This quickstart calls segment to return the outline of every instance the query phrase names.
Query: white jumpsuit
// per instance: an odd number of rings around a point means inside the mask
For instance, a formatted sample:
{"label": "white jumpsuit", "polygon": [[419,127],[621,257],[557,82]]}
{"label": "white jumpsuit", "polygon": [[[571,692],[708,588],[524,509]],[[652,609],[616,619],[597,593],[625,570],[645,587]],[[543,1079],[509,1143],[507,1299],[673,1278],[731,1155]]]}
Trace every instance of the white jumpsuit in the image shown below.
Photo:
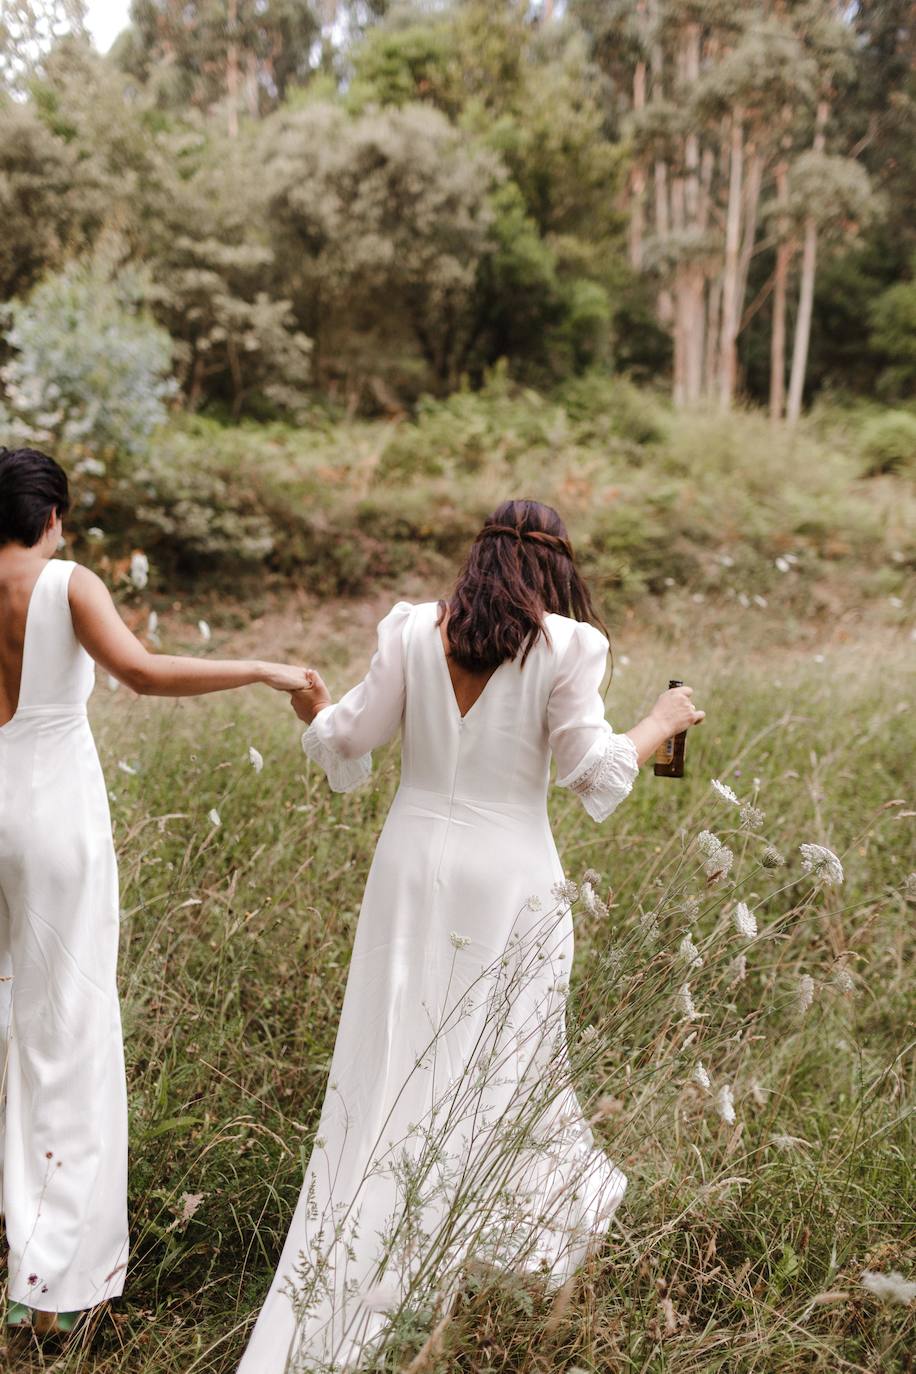
{"label": "white jumpsuit", "polygon": [[351,1368],[383,1337],[389,1316],[428,1288],[451,1296],[467,1258],[544,1275],[551,1287],[562,1283],[602,1239],[626,1188],[626,1177],[594,1140],[571,1081],[565,1026],[566,993],[573,956],[573,920],[546,808],[551,755],[556,759],[559,784],[575,790],[592,818],[603,821],[629,792],[639,769],[635,745],[606,722],[600,687],[609,648],[599,630],[558,615],[546,616],[549,639],[540,638],[522,669],[518,661],[501,664],[467,714],[460,716],[436,620],[437,605],[398,603],[379,625],[378,649],[364,681],[315,717],[302,744],[341,792],[366,781],[371,750],[402,730],[401,781],[374,854],[359,918],[326,1095],[304,1184],[277,1271],[240,1366],[240,1374],[289,1374]]}
{"label": "white jumpsuit", "polygon": [[45,564],[32,591],[26,622],[19,703],[13,718],[0,729],[0,1013],[7,1032],[3,1081],[5,1104],[2,1149],[2,1198],[9,1252],[9,1299],[48,1312],[88,1308],[122,1292],[127,1255],[127,1107],[121,1024],[116,979],[119,920],[118,880],[107,794],[85,706],[94,684],[94,663],[75,638],[67,590],[74,564],[54,559]]}

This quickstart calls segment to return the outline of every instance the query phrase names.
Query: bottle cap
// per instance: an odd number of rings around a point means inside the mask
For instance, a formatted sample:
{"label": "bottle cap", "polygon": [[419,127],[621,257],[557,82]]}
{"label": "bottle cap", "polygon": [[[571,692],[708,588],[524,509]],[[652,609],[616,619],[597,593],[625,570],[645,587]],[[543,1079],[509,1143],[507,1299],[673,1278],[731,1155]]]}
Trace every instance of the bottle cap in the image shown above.
{"label": "bottle cap", "polygon": [[669,682],[669,689],[679,686],[684,685],[683,680],[675,679],[671,679]]}

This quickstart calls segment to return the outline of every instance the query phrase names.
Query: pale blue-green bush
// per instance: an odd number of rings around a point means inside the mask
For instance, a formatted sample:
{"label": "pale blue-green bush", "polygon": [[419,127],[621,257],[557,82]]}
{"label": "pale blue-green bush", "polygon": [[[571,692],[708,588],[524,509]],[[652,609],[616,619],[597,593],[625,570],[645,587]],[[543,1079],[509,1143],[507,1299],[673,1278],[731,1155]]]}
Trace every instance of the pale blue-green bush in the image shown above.
{"label": "pale blue-green bush", "polygon": [[0,399],[0,425],[18,436],[28,434],[35,441],[56,441],[82,446],[105,457],[142,454],[152,431],[167,417],[166,403],[177,387],[170,374],[172,355],[171,338],[142,308],[147,285],[143,273],[131,267],[118,267],[109,255],[97,254],[92,260],[71,262],[60,272],[44,279],[24,301],[15,301],[8,307],[6,340],[15,352],[0,374],[5,396]]}

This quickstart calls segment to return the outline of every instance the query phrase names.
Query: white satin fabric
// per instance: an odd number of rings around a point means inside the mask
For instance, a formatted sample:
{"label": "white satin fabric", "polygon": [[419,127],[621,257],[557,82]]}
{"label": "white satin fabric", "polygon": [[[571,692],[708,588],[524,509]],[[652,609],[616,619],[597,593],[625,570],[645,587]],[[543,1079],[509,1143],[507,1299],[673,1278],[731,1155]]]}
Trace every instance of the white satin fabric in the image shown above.
{"label": "white satin fabric", "polygon": [[561,1284],[600,1242],[627,1186],[625,1176],[596,1144],[570,1081],[564,1009],[573,954],[573,921],[546,809],[551,754],[556,759],[558,783],[576,791],[591,816],[602,821],[630,791],[638,769],[635,745],[607,724],[599,688],[606,667],[608,641],[593,627],[553,614],[527,660],[502,663],[463,719],[459,713],[436,620],[436,603],[397,603],[379,625],[378,646],[365,679],[336,704],[319,711],[302,744],[338,792],[361,786],[370,775],[372,750],[402,732],[401,780],[371,863],[357,929],[325,1098],[305,1179],[278,1268],[239,1369],[241,1374],[350,1369],[383,1338],[387,1321],[422,1290],[445,1300],[458,1289],[461,1265],[471,1259],[543,1275],[549,1287]]}
{"label": "white satin fabric", "polygon": [[33,589],[27,614],[19,704],[14,717],[0,729],[0,1015],[6,1033],[3,1082],[5,1101],[2,1159],[2,1198],[9,1252],[9,1299],[46,1311],[70,1311],[89,1307],[122,1291],[128,1251],[127,1206],[127,1102],[116,970],[119,923],[118,879],[106,789],[85,708],[94,684],[94,664],[74,636],[67,589],[74,564],[52,559],[43,568]]}

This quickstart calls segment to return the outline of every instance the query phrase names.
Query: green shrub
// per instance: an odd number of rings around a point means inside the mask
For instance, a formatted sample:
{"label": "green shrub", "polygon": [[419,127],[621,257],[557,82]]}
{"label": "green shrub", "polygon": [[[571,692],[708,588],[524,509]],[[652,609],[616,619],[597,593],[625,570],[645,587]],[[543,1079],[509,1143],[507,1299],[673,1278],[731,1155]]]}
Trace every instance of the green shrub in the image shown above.
{"label": "green shrub", "polygon": [[170,374],[172,344],[169,335],[143,311],[146,278],[134,268],[119,267],[112,252],[102,249],[90,261],[74,262],[39,284],[25,301],[15,302],[8,308],[11,324],[5,340],[16,352],[0,373],[6,394],[7,414],[0,408],[0,421],[40,441],[61,440],[68,444],[85,446],[101,456],[138,455],[146,450],[150,435],[166,418],[166,402],[176,389]]}
{"label": "green shrub", "polygon": [[891,410],[875,416],[867,422],[862,432],[862,451],[864,459],[864,475],[871,476],[916,468],[916,415],[902,410]]}

